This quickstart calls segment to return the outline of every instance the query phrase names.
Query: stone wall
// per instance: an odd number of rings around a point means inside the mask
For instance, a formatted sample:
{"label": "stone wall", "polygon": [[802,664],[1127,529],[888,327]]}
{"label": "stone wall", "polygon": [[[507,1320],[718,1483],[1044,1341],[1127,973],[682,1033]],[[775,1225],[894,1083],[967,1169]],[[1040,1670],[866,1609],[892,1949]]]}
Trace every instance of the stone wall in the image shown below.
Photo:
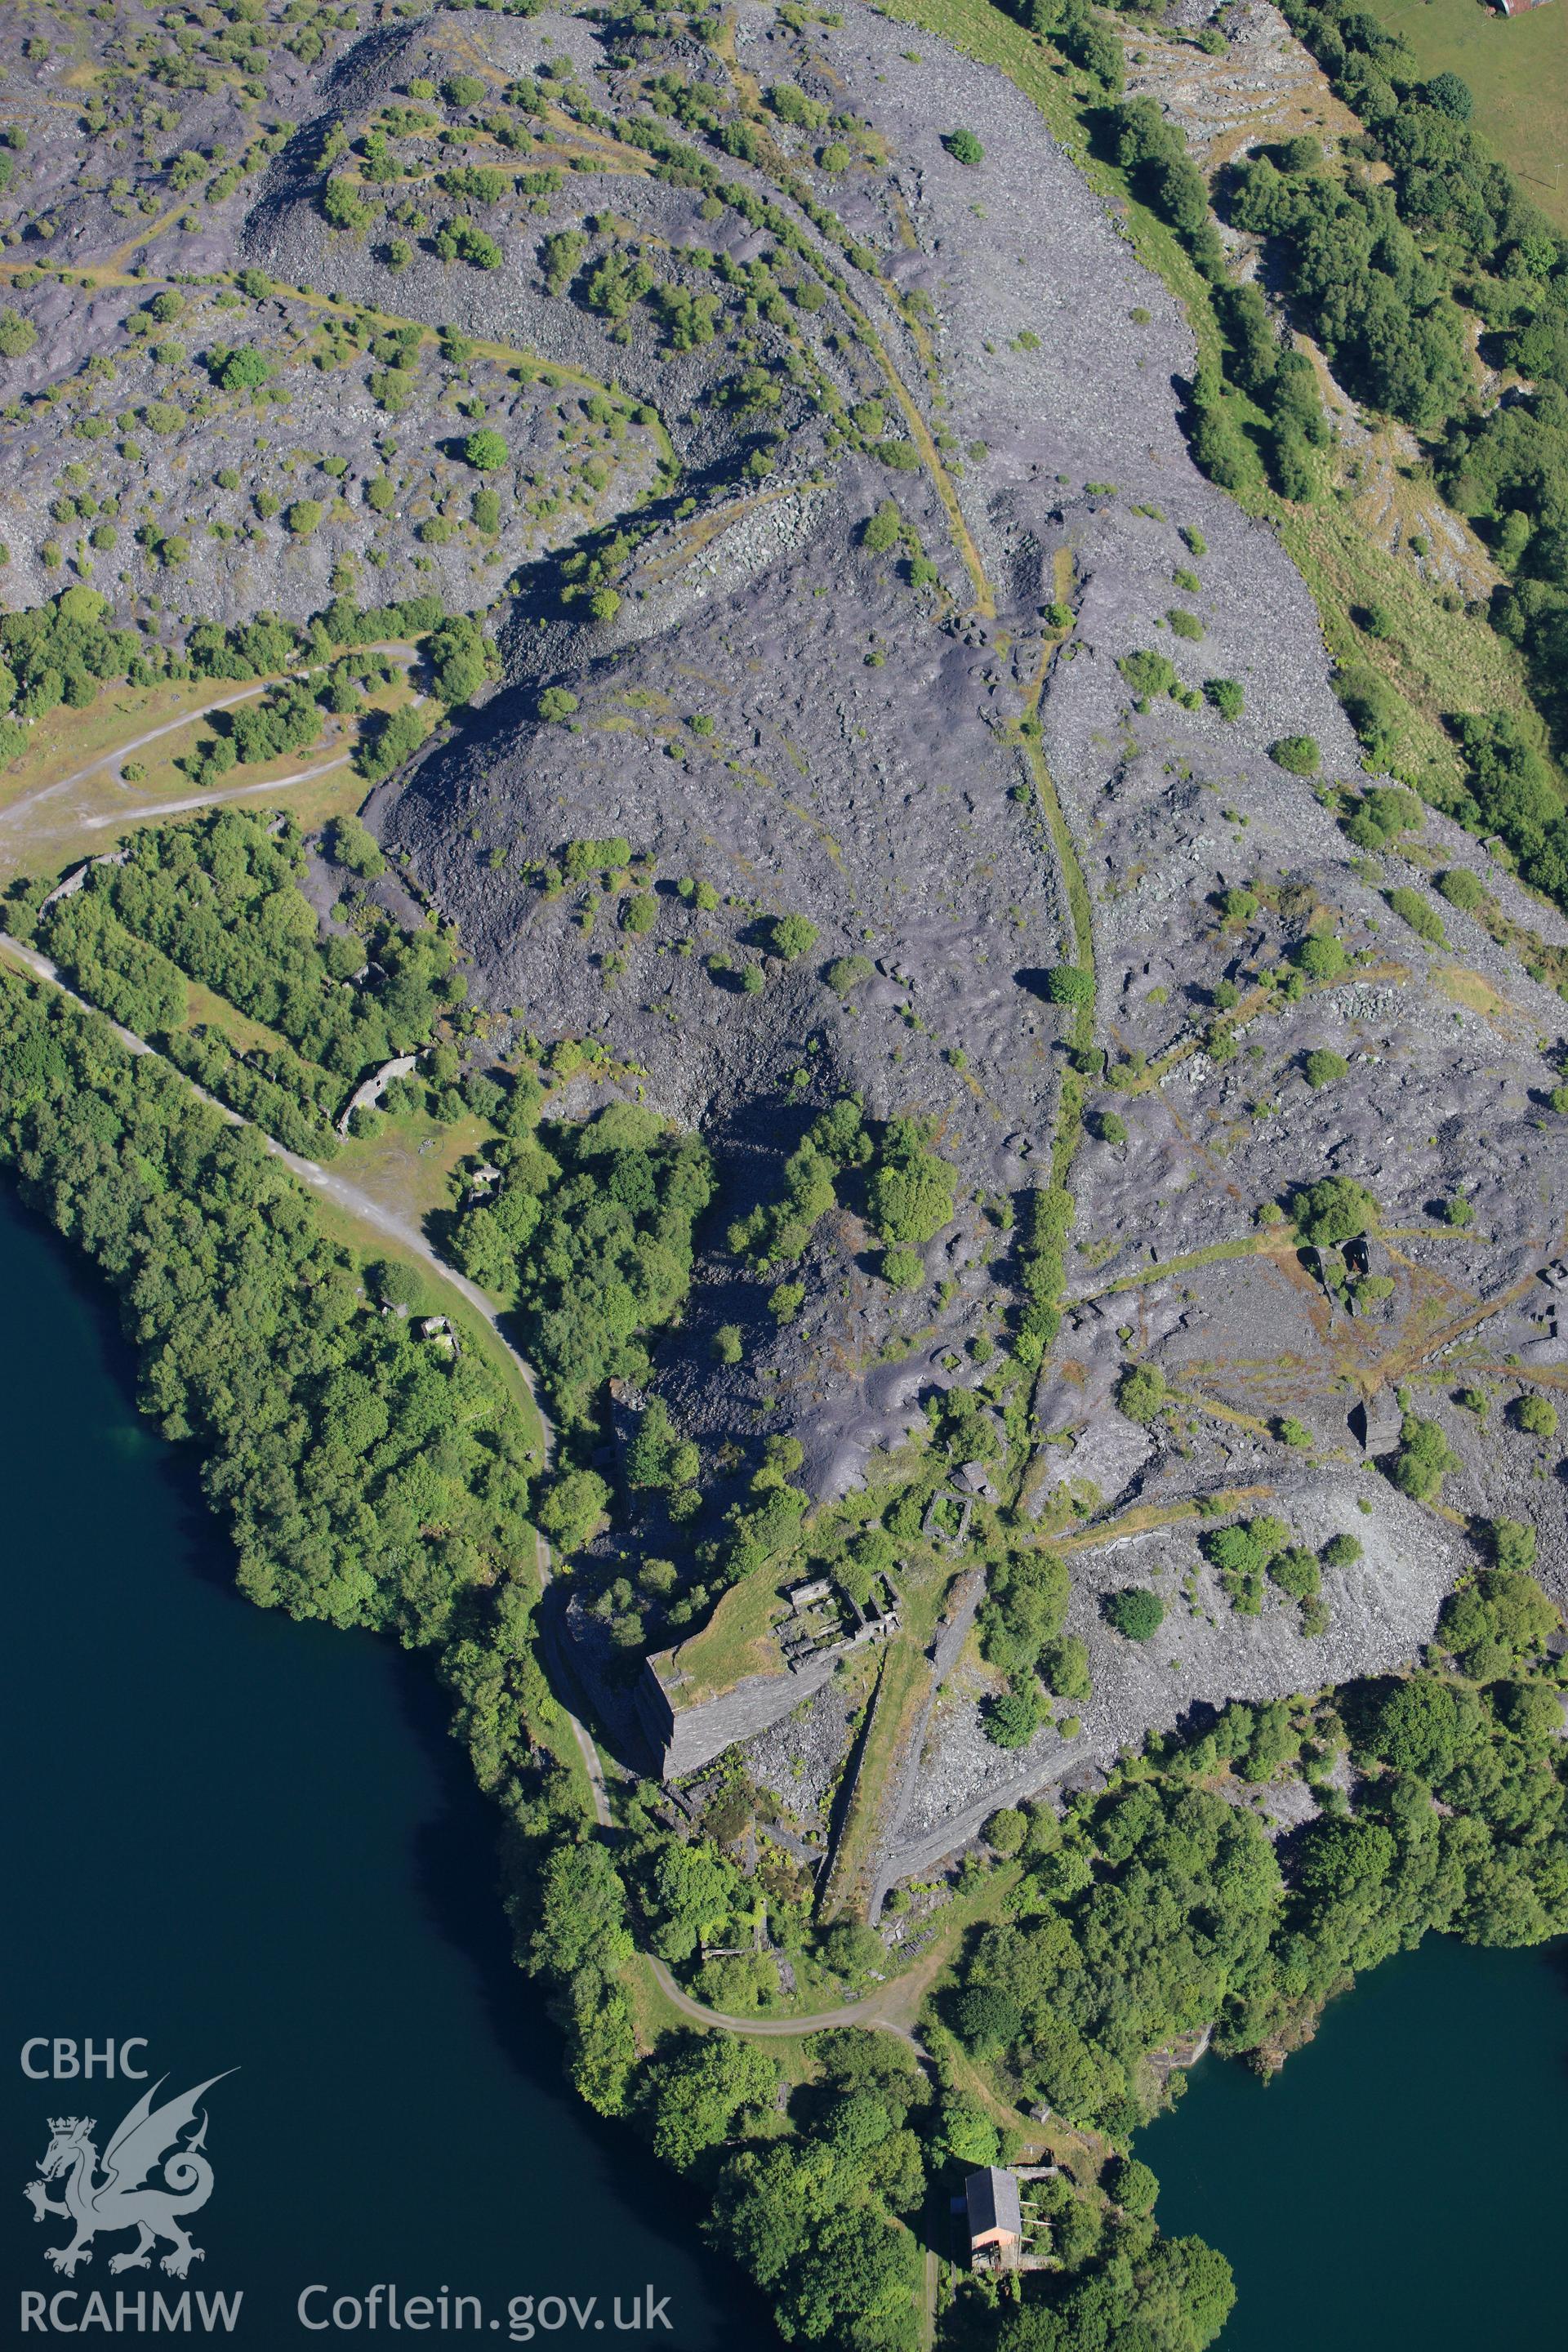
{"label": "stone wall", "polygon": [[830,1678],[843,1646],[802,1664],[798,1670],[747,1677],[720,1696],[689,1706],[681,1706],[661,1682],[654,1660],[647,1660],[637,1690],[637,1715],[660,1761],[659,1770],[664,1780],[678,1780],[707,1764],[730,1746],[749,1739],[782,1720],[800,1701],[821,1688]]}

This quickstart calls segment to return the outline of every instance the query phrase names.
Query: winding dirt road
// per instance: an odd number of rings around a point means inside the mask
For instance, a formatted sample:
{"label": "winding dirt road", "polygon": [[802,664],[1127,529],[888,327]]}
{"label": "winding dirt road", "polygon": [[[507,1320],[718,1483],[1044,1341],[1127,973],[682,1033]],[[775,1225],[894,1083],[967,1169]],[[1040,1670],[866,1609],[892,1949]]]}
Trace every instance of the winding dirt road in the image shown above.
{"label": "winding dirt road", "polygon": [[[132,814],[139,821],[182,814],[256,795],[281,791],[316,779],[349,764],[353,753],[347,751],[307,770],[258,782],[192,796],[182,800],[136,808]],[[128,818],[118,811],[79,820],[83,832],[124,827]]]}
{"label": "winding dirt road", "polygon": [[[263,1129],[257,1129],[268,1150],[303,1183],[420,1260],[482,1318],[518,1370],[539,1412],[546,1467],[553,1447],[553,1429],[539,1402],[532,1368],[505,1336],[496,1308],[483,1292],[437,1255],[417,1224],[386,1207],[328,1168],[288,1150]],[[837,2027],[857,2025],[891,2032],[924,2059],[927,2054],[910,2026],[880,2012],[895,2001],[907,2005],[916,1980],[905,1975],[859,1999],[801,2018],[744,2018],[720,2012],[699,2002],[679,1987],[667,1966],[651,1953],[642,1955],[664,1998],[682,2015],[707,2028],[766,2038],[799,2037]],[[588,1776],[596,1822],[615,1833],[603,1765],[583,1714],[558,1691]],[[100,1012],[68,986],[51,959],[6,935],[0,935],[0,956],[17,964],[88,1012]],[[156,1053],[156,1048],[121,1024],[110,1024],[129,1052],[141,1056]],[[196,1094],[234,1125],[252,1124],[187,1078]],[[542,1537],[535,1535],[542,1586],[551,1583],[551,1553]]]}
{"label": "winding dirt road", "polygon": [[734,2033],[771,2038],[799,2037],[837,2027],[855,2026],[887,2031],[901,2040],[924,2059],[928,2055],[910,2028],[879,2012],[881,2004],[896,1996],[908,1997],[909,1979],[891,1979],[888,1986],[860,1999],[801,2018],[773,2019],[736,2017],[710,2009],[680,1990],[665,1964],[649,1953],[644,1957],[659,1990],[678,2011],[697,2023]]}
{"label": "winding dirt road", "polygon": [[[309,673],[302,670],[256,681],[196,706],[138,737],[109,748],[75,772],[26,795],[0,812],[0,828],[13,824],[44,803],[168,736],[267,692],[288,678],[304,677]],[[83,830],[98,830],[170,814],[176,814],[253,794],[298,785],[346,764],[353,753],[346,751],[323,764],[287,776],[155,805],[131,807],[81,819]],[[403,660],[411,670],[418,650],[408,641],[379,641],[353,650]],[[426,701],[426,695],[415,694],[416,703]]]}
{"label": "winding dirt road", "polygon": [[[268,1150],[304,1183],[422,1261],[443,1282],[454,1289],[488,1325],[521,1374],[538,1412],[543,1433],[544,1459],[548,1466],[553,1441],[552,1428],[539,1403],[532,1368],[507,1339],[496,1309],[484,1292],[438,1255],[416,1223],[386,1207],[330,1169],[289,1150],[263,1129],[257,1129]],[[87,1012],[100,1012],[67,984],[52,960],[8,936],[0,936],[0,954],[24,965],[32,976],[52,985]],[[129,1052],[140,1055],[153,1054],[157,1049],[121,1024],[110,1024]],[[187,1077],[185,1082],[223,1118],[237,1125],[251,1124]]]}
{"label": "winding dirt road", "polygon": [[135,752],[211,715],[257,697],[267,690],[268,680],[244,688],[184,712],[143,735],[104,751],[79,771],[23,798],[0,814],[0,823],[7,823],[56,796],[89,779],[102,769],[130,758]]}

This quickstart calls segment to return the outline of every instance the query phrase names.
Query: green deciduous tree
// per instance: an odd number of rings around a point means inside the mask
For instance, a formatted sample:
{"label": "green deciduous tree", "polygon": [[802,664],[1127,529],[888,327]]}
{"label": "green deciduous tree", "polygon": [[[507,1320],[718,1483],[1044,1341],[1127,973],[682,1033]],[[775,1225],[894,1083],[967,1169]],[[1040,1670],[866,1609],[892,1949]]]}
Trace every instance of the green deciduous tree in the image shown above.
{"label": "green deciduous tree", "polygon": [[927,1129],[918,1119],[894,1118],[883,1129],[868,1184],[868,1202],[871,1219],[884,1243],[921,1246],[931,1240],[952,1218],[956,1176],[952,1165],[927,1148]]}
{"label": "green deciduous tree", "polygon": [[742,2111],[771,2102],[778,2081],[778,2063],[763,2044],[743,2036],[718,2035],[679,2035],[668,2050],[648,2063],[646,2082],[654,2114],[653,2143],[657,2154],[679,2170],[689,2170],[705,2152],[724,2142]]}
{"label": "green deciduous tree", "polygon": [[586,1969],[604,1978],[613,1975],[630,1957],[634,1945],[626,1923],[626,1892],[607,1849],[595,1841],[559,1843],[552,1850],[542,1877],[538,1917],[528,1946],[530,1965],[535,1972],[566,1982]]}
{"label": "green deciduous tree", "polygon": [[1093,1003],[1094,984],[1092,974],[1076,966],[1055,966],[1047,975],[1046,988],[1049,1002],[1072,1006],[1087,1005]]}
{"label": "green deciduous tree", "polygon": [[1043,1549],[1010,1551],[989,1574],[987,1596],[979,1618],[981,1642],[986,1658],[1012,1674],[1035,1668],[1045,1648],[1060,1631],[1067,1607],[1068,1582],[1067,1568],[1058,1554]]}
{"label": "green deciduous tree", "polygon": [[1043,1721],[1043,1709],[1039,1695],[1031,1679],[1021,1675],[1015,1677],[1013,1685],[988,1702],[984,1711],[984,1725],[986,1737],[996,1746],[1008,1748],[1027,1746]]}
{"label": "green deciduous tree", "polygon": [[1402,1423],[1400,1443],[1389,1469],[1389,1476],[1401,1492],[1418,1501],[1431,1500],[1439,1493],[1444,1477],[1462,1467],[1449,1447],[1437,1422],[1406,1413]]}
{"label": "green deciduous tree", "polygon": [[786,961],[793,961],[810,951],[818,936],[817,927],[803,915],[791,912],[771,919],[768,929],[768,945],[771,952]]}
{"label": "green deciduous tree", "polygon": [[1268,747],[1269,757],[1277,765],[1296,775],[1305,776],[1316,773],[1321,763],[1321,750],[1315,739],[1308,736],[1291,736],[1274,740]]}
{"label": "green deciduous tree", "polygon": [[1328,1048],[1315,1048],[1308,1051],[1303,1058],[1302,1070],[1309,1085],[1316,1089],[1340,1082],[1348,1076],[1349,1065],[1343,1056]]}
{"label": "green deciduous tree", "polygon": [[1156,1365],[1144,1365],[1127,1367],[1118,1381],[1115,1394],[1116,1406],[1127,1418],[1142,1424],[1148,1424],[1157,1418],[1167,1402],[1167,1390],[1164,1375]]}
{"label": "green deciduous tree", "polygon": [[1105,1614],[1109,1622],[1128,1639],[1142,1643],[1152,1639],[1163,1621],[1164,1608],[1157,1595],[1145,1588],[1131,1587],[1110,1595],[1105,1602]]}
{"label": "green deciduous tree", "polygon": [[1298,1189],[1291,1197],[1290,1212],[1302,1241],[1326,1248],[1356,1237],[1375,1228],[1381,1214],[1377,1202],[1368,1189],[1351,1179],[1335,1177],[1318,1180]]}

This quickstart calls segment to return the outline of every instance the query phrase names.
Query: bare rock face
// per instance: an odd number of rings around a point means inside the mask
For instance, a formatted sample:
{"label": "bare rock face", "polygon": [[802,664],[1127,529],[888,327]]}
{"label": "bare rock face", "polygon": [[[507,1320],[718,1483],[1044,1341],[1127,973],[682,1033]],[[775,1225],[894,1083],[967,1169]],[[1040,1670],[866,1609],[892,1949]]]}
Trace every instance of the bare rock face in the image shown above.
{"label": "bare rock face", "polygon": [[[945,458],[940,478],[818,441],[819,412],[784,401],[771,475],[647,536],[620,581],[616,617],[588,631],[541,594],[508,641],[510,683],[458,746],[428,758],[381,823],[441,903],[459,912],[490,1002],[516,1006],[542,1036],[592,1036],[658,1107],[705,1129],[721,1160],[729,1214],[778,1191],[781,1156],[836,1093],[860,1094],[871,1117],[922,1113],[963,1175],[958,1221],[929,1247],[919,1314],[887,1293],[853,1218],[826,1219],[797,1268],[808,1304],[782,1331],[764,1311],[771,1282],[710,1248],[685,1328],[661,1351],[665,1391],[696,1430],[784,1429],[800,1437],[814,1493],[841,1495],[994,1325],[1010,1273],[993,1202],[1047,1182],[1068,1028],[1041,983],[1081,951],[1025,731],[1033,725],[1086,884],[1107,1076],[1069,1178],[1076,1200],[1068,1319],[1034,1403],[1049,1450],[1027,1493],[1049,1509],[1054,1478],[1087,1509],[1248,1488],[1326,1540],[1352,1508],[1369,1419],[1383,1454],[1399,1438],[1393,1389],[1441,1421],[1466,1460],[1467,1508],[1532,1517],[1562,1576],[1561,1490],[1484,1467],[1442,1388],[1451,1349],[1486,1362],[1556,1342],[1541,1298],[1524,1296],[1527,1333],[1488,1322],[1552,1259],[1568,1210],[1563,1163],[1542,1115],[1561,1009],[1490,929],[1431,896],[1433,872],[1467,865],[1512,920],[1559,934],[1476,845],[1435,815],[1373,856],[1354,850],[1323,786],[1365,787],[1307,589],[1274,537],[1195,472],[1179,423],[1194,353],[1184,320],[1016,89],[926,37],[914,63],[897,27],[853,9],[818,44],[837,98],[877,127],[888,161],[835,193],[853,236],[895,258],[853,286],[881,356],[824,341],[816,356],[846,401],[881,399],[889,435],[931,428]],[[1096,1696],[1068,1739],[1047,1727],[1019,1755],[984,1737],[984,1674],[949,1672],[885,1837],[878,1891],[973,1835],[986,1814],[1201,1706],[1392,1666],[1425,1643],[1466,1555],[1457,1537],[1362,1474],[1373,1507],[1362,1563],[1328,1578],[1329,1633],[1308,1640],[1292,1608],[1242,1619],[1213,1591],[1190,1533],[1076,1554],[1070,1628],[1090,1645]],[[1370,1189],[1391,1236],[1374,1268],[1270,1244],[1277,1202],[1330,1174]],[[538,887],[569,840],[616,835],[645,856],[658,912],[635,935]],[[1128,1423],[1113,1399],[1132,1358],[1156,1363],[1195,1412],[1184,1437]],[[1176,1584],[1158,1656],[1110,1632],[1100,1603],[1121,1581]],[[794,911],[817,926],[813,950],[747,994],[736,978],[768,918]],[[955,163],[931,121],[931,74],[985,148],[978,172]],[[1314,931],[1341,942],[1344,971],[1298,991],[1275,983]],[[763,12],[742,11],[737,51],[762,82],[788,65]],[[1137,696],[1121,665],[1136,652],[1163,656],[1181,692]],[[742,1366],[717,1373],[707,1344],[721,1321],[746,1331]],[[864,524],[890,494],[907,536],[878,553]],[[639,393],[658,375],[637,328],[616,361]],[[1283,738],[1310,738],[1318,763],[1304,778],[1271,756]],[[1439,919],[1423,937],[1389,903],[1414,889]],[[841,997],[824,976],[849,956],[872,969]],[[693,397],[679,429],[712,436],[715,406]],[[545,686],[576,698],[566,723],[539,716]],[[1287,1419],[1317,1465],[1303,1474],[1277,1437]],[[1203,688],[1217,677],[1241,688],[1229,719]],[[1314,1086],[1306,1057],[1327,1052],[1346,1074]]]}
{"label": "bare rock face", "polygon": [[[818,44],[839,100],[875,124],[889,160],[836,192],[846,223],[870,247],[900,247],[888,276],[934,306],[921,338],[891,310],[884,278],[856,281],[890,375],[909,406],[942,436],[963,534],[930,476],[821,448],[818,413],[802,406],[764,483],[658,526],[635,552],[608,625],[576,628],[545,595],[511,629],[509,685],[454,748],[429,757],[381,822],[470,942],[489,1001],[518,1007],[541,1035],[595,1036],[614,1063],[636,1064],[647,1099],[710,1133],[740,1209],[777,1182],[778,1154],[837,1090],[860,1092],[870,1115],[929,1114],[975,1197],[1039,1183],[1057,1106],[1063,1016],[1040,1000],[1044,971],[1075,955],[1063,877],[1018,735],[1041,677],[1040,740],[1089,888],[1103,1045],[1157,1074],[1104,1099],[1129,1134],[1079,1154],[1073,1289],[1100,1303],[1100,1370],[1078,1402],[1103,1406],[1122,1358],[1121,1326],[1189,1371],[1279,1355],[1259,1334],[1290,1329],[1289,1376],[1215,1375],[1227,1398],[1277,1411],[1322,1391],[1326,1431],[1345,1426],[1337,1383],[1374,1377],[1426,1276],[1484,1296],[1535,1265],[1563,1220],[1561,1165],[1537,1122],[1555,1004],[1473,919],[1443,908],[1446,945],[1428,947],[1388,908],[1384,891],[1429,882],[1428,861],[1488,866],[1478,846],[1433,816],[1403,857],[1359,858],[1320,795],[1320,780],[1363,782],[1306,588],[1273,536],[1194,471],[1180,429],[1178,385],[1194,364],[1186,326],[1018,90],[937,43],[910,61],[899,28],[855,9]],[[689,1414],[721,1423],[739,1391],[805,1440],[817,1491],[838,1492],[978,1324],[1002,1264],[1002,1239],[971,1213],[927,1255],[952,1291],[914,1352],[878,1362],[900,1310],[868,1276],[854,1221],[822,1228],[805,1265],[807,1316],[780,1339],[760,1309],[768,1286],[715,1255],[670,1376]],[[1353,1319],[1288,1254],[1195,1268],[1158,1330],[1143,1285],[1151,1268],[1250,1242],[1256,1208],[1330,1172],[1356,1177],[1409,1236],[1402,1306]],[[536,880],[569,841],[618,836],[648,861],[658,919],[635,935]],[[1314,924],[1359,959],[1340,984],[1258,995],[1217,1062],[1201,1045],[1214,990],[1296,946]],[[1163,654],[1189,692],[1218,676],[1242,688],[1239,718],[1159,696],[1140,711],[1118,662],[1137,650]],[[760,919],[793,910],[818,927],[812,951],[745,994],[737,977]],[[640,389],[669,363],[573,313],[574,356]],[[864,520],[889,492],[941,578],[941,593],[909,584],[907,555],[858,544]],[[763,81],[792,68],[784,38],[760,9],[741,15],[739,53]],[[978,171],[954,162],[930,119],[933,57],[951,110],[984,142]],[[675,241],[722,236],[691,196],[635,190]],[[714,1324],[747,1324],[746,1373],[716,1388],[704,1346]],[[1461,1184],[1476,1203],[1473,1228],[1449,1241],[1425,1205]],[[1287,773],[1268,747],[1300,735],[1319,746],[1317,778]],[[1351,1077],[1316,1091],[1300,1073],[1312,1048],[1342,1054]],[[830,961],[858,954],[875,969],[841,1000],[822,983]],[[1247,884],[1265,893],[1247,923],[1224,923],[1215,895]],[[538,718],[545,683],[577,698],[565,723]],[[1065,645],[1043,610],[1063,597],[1076,618]],[[1058,1426],[1056,1373],[1041,1393],[1044,1425]],[[823,344],[824,370],[865,368]],[[1124,1311],[1102,1295],[1137,1276]]]}
{"label": "bare rock face", "polygon": [[[1288,1696],[1304,1687],[1390,1669],[1406,1661],[1429,1637],[1438,1606],[1465,1564],[1465,1548],[1458,1534],[1414,1507],[1379,1492],[1373,1514],[1363,1516],[1342,1475],[1298,1475],[1274,1490],[1269,1502],[1306,1546],[1321,1547],[1336,1535],[1355,1535],[1363,1556],[1350,1567],[1324,1571],[1330,1626],[1317,1640],[1302,1640],[1295,1611],[1271,1606],[1256,1617],[1237,1615],[1220,1589],[1191,1528],[1152,1528],[1077,1556],[1068,1630],[1089,1648],[1095,1688],[1070,1736],[1047,1725],[1023,1752],[1000,1750],[984,1737],[981,1710],[987,1677],[974,1671],[952,1680],[941,1698],[910,1804],[885,1867],[885,1883],[916,1873],[976,1831],[991,1812],[1141,1743],[1149,1728],[1170,1729],[1194,1710]],[[1151,1641],[1130,1643],[1106,1623],[1102,1604],[1108,1596],[1131,1584],[1154,1591],[1165,1603],[1165,1619]]]}
{"label": "bare rock face", "polygon": [[[1195,1703],[1277,1693],[1393,1664],[1426,1640],[1463,1558],[1457,1537],[1366,1475],[1409,1409],[1438,1417],[1461,1463],[1449,1496],[1466,1514],[1530,1518],[1550,1581],[1564,1575],[1563,1486],[1504,1410],[1521,1384],[1555,1382],[1568,1342],[1552,1283],[1568,1214],[1555,1113],[1563,1008],[1529,972],[1520,927],[1565,936],[1472,841],[1430,813],[1368,849],[1347,837],[1345,792],[1367,789],[1309,591],[1276,538],[1194,469],[1181,421],[1197,355],[1185,316],[1012,80],[858,3],[804,29],[742,0],[727,51],[577,16],[441,13],[318,50],[246,51],[263,132],[214,75],[171,94],[170,148],[238,159],[160,237],[179,296],[153,317],[146,288],[23,280],[0,436],[0,509],[18,599],[53,593],[68,562],[153,628],[167,603],[224,620],[426,594],[491,617],[501,680],[366,811],[405,877],[462,931],[475,1001],[583,1071],[560,1108],[629,1094],[707,1136],[723,1182],[682,1327],[659,1339],[654,1375],[680,1427],[737,1462],[766,1433],[798,1437],[813,1496],[837,1499],[921,1421],[922,1402],[994,1360],[1018,1299],[1015,1210],[1064,1171],[1074,1198],[1063,1328],[1038,1381],[1024,1507],[1051,1525],[1241,1490],[1270,1495],[1326,1539],[1363,1491],[1366,1548],[1314,1643],[1282,1609],[1245,1621],[1207,1590],[1189,1527],[1138,1531],[1136,1553],[1077,1549],[1070,1627],[1090,1644],[1097,1691],[1077,1730],[1006,1755],[983,1737],[986,1677],[956,1642],[891,1831],[888,1867],[944,1852],[1006,1797],[1083,1768]],[[893,1288],[876,1234],[840,1200],[788,1269],[799,1309],[724,1240],[729,1221],[780,1196],[785,1156],[845,1093],[874,1121],[917,1115],[958,1175],[954,1213]],[[46,124],[26,165],[58,257],[129,262],[156,175],[87,186]],[[1232,9],[1233,48],[1185,94],[1225,152],[1260,106],[1282,122],[1306,89],[1271,8]],[[1376,1258],[1279,1242],[1281,1203],[1333,1175],[1369,1190],[1380,1212]],[[1108,1630],[1100,1603],[1132,1574],[1171,1597],[1163,1644],[1142,1650]],[[1162,1370],[1182,1412],[1144,1429],[1116,1401],[1130,1362]],[[776,1780],[789,1733],[769,1697],[735,1712]],[[1093,963],[1093,1038],[1052,997],[1051,972]],[[1432,887],[1455,864],[1485,883],[1484,921]],[[221,352],[244,344],[260,379],[226,385]],[[1496,1402],[1489,1424],[1453,1402],[1461,1382]]]}

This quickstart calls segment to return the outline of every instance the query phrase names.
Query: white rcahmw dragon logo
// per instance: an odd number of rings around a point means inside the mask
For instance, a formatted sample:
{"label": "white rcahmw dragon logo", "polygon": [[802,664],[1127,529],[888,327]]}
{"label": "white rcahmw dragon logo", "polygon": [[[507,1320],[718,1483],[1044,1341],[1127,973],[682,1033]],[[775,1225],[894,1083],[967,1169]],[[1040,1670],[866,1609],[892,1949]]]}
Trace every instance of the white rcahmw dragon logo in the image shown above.
{"label": "white rcahmw dragon logo", "polygon": [[[90,2241],[100,2232],[139,2231],[135,2247],[110,2258],[110,2273],[149,2267],[151,2252],[159,2239],[171,2241],[173,2251],[160,2260],[163,2272],[184,2278],[192,2261],[204,2257],[182,2226],[182,2218],[200,2210],[211,2194],[215,2174],[204,2148],[206,2124],[205,2112],[192,2139],[181,2145],[178,2135],[197,2119],[198,2103],[220,2074],[153,2109],[151,2103],[165,2076],[151,2086],[120,2124],[103,2154],[101,2179],[92,2118],[50,2118],[50,2142],[39,2167],[40,2176],[24,2188],[37,2221],[57,2217],[75,2224],[70,2243],[46,2249],[46,2259],[68,2277],[91,2258]],[[63,2202],[49,2199],[46,2183],[64,2179]],[[148,2174],[161,2165],[162,2180],[146,2186]]]}

